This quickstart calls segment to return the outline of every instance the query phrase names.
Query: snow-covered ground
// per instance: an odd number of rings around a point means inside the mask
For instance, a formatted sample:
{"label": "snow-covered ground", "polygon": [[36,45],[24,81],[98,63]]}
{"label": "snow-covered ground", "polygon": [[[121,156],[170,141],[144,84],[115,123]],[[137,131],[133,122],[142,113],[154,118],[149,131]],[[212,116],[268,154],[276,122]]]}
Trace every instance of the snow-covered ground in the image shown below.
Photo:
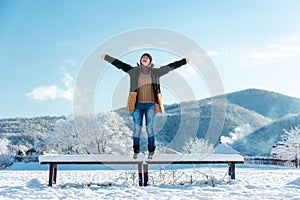
{"label": "snow-covered ground", "polygon": [[[141,187],[137,186],[137,178],[136,170],[130,170],[130,166],[125,170],[92,170],[96,166],[85,166],[80,168],[80,170],[75,170],[74,166],[63,166],[59,167],[58,176],[58,183],[53,187],[47,187],[48,171],[48,166],[42,166],[37,163],[16,163],[8,169],[0,171],[0,199],[107,199],[157,199],[161,200],[166,199],[269,199],[300,199],[300,170],[292,168],[288,168],[269,166],[263,166],[237,165],[236,170],[236,180],[230,181],[226,175],[227,169],[226,165],[206,166],[186,168],[185,169],[181,166],[165,171],[158,168],[154,169],[150,169],[149,180],[150,187]],[[81,167],[77,164],[76,168]]]}

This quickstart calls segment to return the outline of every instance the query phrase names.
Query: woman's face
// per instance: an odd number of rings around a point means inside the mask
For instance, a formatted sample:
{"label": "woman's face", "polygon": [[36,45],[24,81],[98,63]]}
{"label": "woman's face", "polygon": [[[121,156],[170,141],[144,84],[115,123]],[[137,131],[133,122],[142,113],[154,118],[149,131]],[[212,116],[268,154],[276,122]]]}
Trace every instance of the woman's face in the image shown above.
{"label": "woman's face", "polygon": [[150,64],[150,58],[146,55],[144,55],[141,59],[141,64],[145,66],[149,66]]}

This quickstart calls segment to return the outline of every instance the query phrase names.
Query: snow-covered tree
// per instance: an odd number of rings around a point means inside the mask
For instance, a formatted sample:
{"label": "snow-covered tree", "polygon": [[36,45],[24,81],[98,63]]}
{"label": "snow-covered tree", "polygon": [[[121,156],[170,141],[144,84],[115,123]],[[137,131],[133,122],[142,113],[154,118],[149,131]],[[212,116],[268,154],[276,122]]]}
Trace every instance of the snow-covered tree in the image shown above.
{"label": "snow-covered tree", "polygon": [[14,161],[14,156],[11,152],[9,148],[9,140],[8,140],[4,138],[5,139],[0,139],[0,169],[4,169],[12,165]]}
{"label": "snow-covered tree", "polygon": [[66,119],[61,119],[56,122],[53,133],[50,136],[49,141],[46,141],[47,145],[46,144],[47,150],[47,151],[61,153],[66,153],[70,154],[75,153],[79,153],[76,131],[75,132],[74,120],[72,116],[71,116]]}
{"label": "snow-covered tree", "polygon": [[271,153],[272,156],[288,160],[298,160],[300,151],[300,125],[293,127],[289,130],[290,131],[284,130],[285,134],[282,138],[282,141],[273,146]]}
{"label": "snow-covered tree", "polygon": [[81,153],[97,153],[101,154],[105,153],[112,154],[123,154],[132,150],[131,145],[131,137],[132,133],[125,124],[123,119],[117,113],[113,112],[105,112],[107,113],[89,114],[77,116],[70,116],[66,118],[68,119],[58,121],[54,129],[54,133],[51,135],[48,147],[48,151],[54,151],[58,153],[80,154]]}
{"label": "snow-covered tree", "polygon": [[200,139],[196,137],[197,138],[190,138],[188,142],[187,141],[183,147],[183,151],[186,153],[211,153],[213,150],[213,145],[209,143],[209,141],[204,139]]}

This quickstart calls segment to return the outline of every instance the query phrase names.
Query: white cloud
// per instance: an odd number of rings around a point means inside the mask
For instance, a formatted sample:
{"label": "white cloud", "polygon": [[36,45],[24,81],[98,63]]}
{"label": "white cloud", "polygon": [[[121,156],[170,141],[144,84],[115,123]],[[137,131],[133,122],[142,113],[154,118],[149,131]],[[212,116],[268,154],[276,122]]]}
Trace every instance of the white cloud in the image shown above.
{"label": "white cloud", "polygon": [[71,59],[63,59],[65,60],[61,60],[60,63],[61,65],[59,69],[61,72],[68,71],[72,71],[77,68],[78,64],[75,60]]}
{"label": "white cloud", "polygon": [[178,69],[177,68],[177,72],[181,74],[182,76],[187,78],[191,76],[197,75],[197,72],[195,68],[191,65],[187,64],[187,65]]}
{"label": "white cloud", "polygon": [[57,85],[45,86],[40,86],[34,89],[30,92],[26,94],[25,94],[27,98],[37,100],[45,100],[52,99],[50,100],[60,99],[64,99],[70,101],[74,100],[73,99],[73,92],[74,90],[73,85],[74,79],[69,74],[65,73],[61,80],[64,86],[63,88]]}
{"label": "white cloud", "polygon": [[[210,57],[213,56],[222,56],[222,55],[226,56],[228,55],[227,50],[222,51],[224,52],[212,50],[209,50],[205,52],[195,52],[197,51],[189,52],[187,53],[187,57],[190,58],[190,63],[187,64],[187,65],[176,70],[177,71],[183,76],[186,78],[191,78],[191,76],[198,77],[201,72],[201,67],[211,66],[211,61]],[[201,77],[200,77],[201,79],[203,78]]]}
{"label": "white cloud", "polygon": [[64,75],[61,79],[61,82],[68,88],[72,87],[74,81],[73,77],[69,74],[68,73],[64,73]]}
{"label": "white cloud", "polygon": [[51,85],[53,86],[41,86],[36,88],[32,91],[31,92],[26,94],[27,97],[31,99],[40,100],[45,100],[52,99],[52,100],[60,98],[66,99],[72,101],[72,91],[68,90],[64,90],[55,85]]}
{"label": "white cloud", "polygon": [[300,54],[300,44],[298,45],[269,45],[269,48],[275,51],[283,53],[285,56],[289,57],[298,56],[296,55]]}
{"label": "white cloud", "polygon": [[72,66],[76,67],[78,65],[76,61],[72,59],[64,59],[66,60],[62,60],[61,63],[65,65]]}
{"label": "white cloud", "polygon": [[224,49],[214,50],[210,50],[206,51],[206,54],[210,57],[228,57],[232,56],[234,52],[233,51],[226,48]]}
{"label": "white cloud", "polygon": [[263,63],[270,62],[275,62],[281,60],[287,60],[293,57],[299,56],[300,54],[300,44],[272,44],[270,45],[269,45],[263,50],[254,51],[246,53],[243,56],[243,60],[251,64]]}
{"label": "white cloud", "polygon": [[219,52],[211,50],[209,50],[206,52],[208,56],[216,56],[220,54]]}
{"label": "white cloud", "polygon": [[289,43],[290,44],[294,44],[298,43],[299,45],[300,41],[300,36],[298,35],[290,35],[286,36],[280,36],[275,38],[281,43],[285,43],[285,44]]}
{"label": "white cloud", "polygon": [[254,45],[256,45],[256,49],[251,50],[249,49],[236,51],[238,50],[234,49],[228,49],[210,50],[206,51],[206,54],[211,57],[218,57],[218,59],[229,59],[234,62],[239,61],[238,66],[248,66],[246,65],[254,66],[258,65],[265,64],[275,63],[279,61],[289,61],[296,58],[300,58],[300,36],[281,36],[279,37],[273,37],[272,42],[264,44],[263,46],[258,47],[259,43]]}

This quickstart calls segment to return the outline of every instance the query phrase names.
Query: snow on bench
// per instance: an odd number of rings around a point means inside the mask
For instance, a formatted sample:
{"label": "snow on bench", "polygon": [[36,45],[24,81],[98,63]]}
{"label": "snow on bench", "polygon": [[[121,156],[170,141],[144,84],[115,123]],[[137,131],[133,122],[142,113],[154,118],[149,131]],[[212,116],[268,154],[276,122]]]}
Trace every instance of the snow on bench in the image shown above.
{"label": "snow on bench", "polygon": [[147,159],[141,154],[137,159],[133,159],[132,156],[126,155],[121,155],[89,154],[86,155],[47,155],[39,156],[39,160],[40,164],[49,164],[53,163],[58,164],[137,164],[143,162],[150,164],[200,164],[229,163],[233,162],[238,163],[244,163],[244,157],[238,154],[155,154],[153,159]]}
{"label": "snow on bench", "polygon": [[218,154],[212,153],[214,154],[177,154],[173,155],[167,154],[158,154],[153,157],[153,159],[145,161],[149,164],[212,164],[233,163],[231,162],[238,163],[244,163],[244,159],[242,155],[238,154]]}
{"label": "snow on bench", "polygon": [[40,156],[39,159],[40,164],[49,164],[53,163],[60,164],[137,164],[141,162],[142,162],[141,158],[135,159],[132,158],[132,156],[126,155],[116,155],[96,154],[88,154],[84,155],[48,155]]}
{"label": "snow on bench", "polygon": [[138,164],[139,183],[140,187],[141,185],[147,186],[148,180],[148,165],[151,164],[228,164],[229,168],[228,173],[232,179],[235,179],[235,164],[240,164],[244,163],[244,157],[239,154],[221,154],[216,152],[209,154],[155,154],[153,159],[149,159],[144,155],[140,155],[137,159],[133,159],[132,156],[126,155],[97,155],[93,154],[83,155],[44,155],[39,157],[40,164],[49,164],[49,187],[56,183],[57,171],[57,165],[60,164],[114,164],[120,165],[131,164]]}

